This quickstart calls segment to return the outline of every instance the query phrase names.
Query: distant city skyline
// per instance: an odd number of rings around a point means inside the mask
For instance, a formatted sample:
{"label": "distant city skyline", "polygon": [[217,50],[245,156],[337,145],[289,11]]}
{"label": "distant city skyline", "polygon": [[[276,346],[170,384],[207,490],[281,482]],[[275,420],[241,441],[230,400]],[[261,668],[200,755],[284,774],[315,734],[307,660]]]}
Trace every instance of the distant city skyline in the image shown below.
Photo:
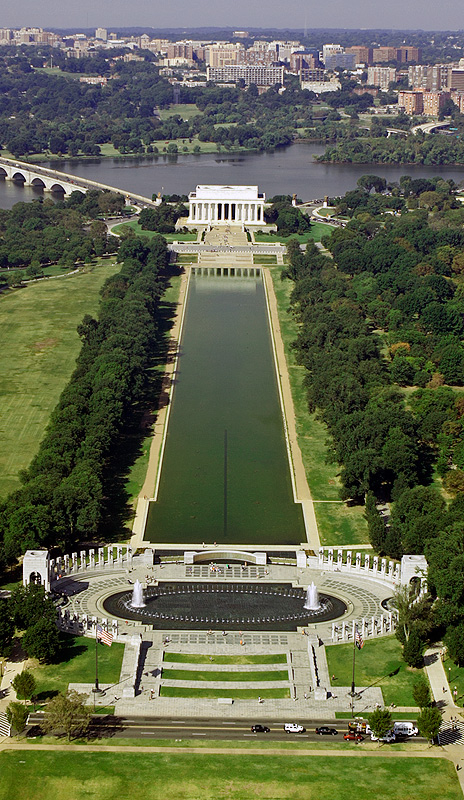
{"label": "distant city skyline", "polygon": [[77,4],[68,0],[21,0],[9,5],[4,1],[0,14],[0,27],[31,26],[78,29],[102,27],[113,28],[124,27],[182,28],[205,27],[233,27],[239,29],[251,27],[287,29],[342,28],[387,29],[464,30],[464,5],[462,0],[444,0],[440,3],[429,4],[422,0],[409,0],[407,4],[400,0],[357,0],[349,4],[344,0],[334,0],[330,3],[317,3],[313,0],[288,0],[284,3],[273,0],[235,0],[234,4],[227,0],[216,0],[215,4],[207,0],[167,4],[158,0],[133,0],[130,4],[123,0],[82,0]]}

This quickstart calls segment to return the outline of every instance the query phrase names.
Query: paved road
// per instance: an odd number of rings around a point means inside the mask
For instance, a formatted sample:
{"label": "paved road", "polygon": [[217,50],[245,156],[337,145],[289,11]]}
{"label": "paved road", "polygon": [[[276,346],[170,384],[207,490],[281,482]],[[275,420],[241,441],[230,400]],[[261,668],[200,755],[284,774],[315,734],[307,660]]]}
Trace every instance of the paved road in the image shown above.
{"label": "paved road", "polygon": [[[170,720],[147,718],[119,718],[94,716],[92,720],[92,733],[102,738],[106,736],[113,738],[136,738],[149,737],[157,739],[185,739],[204,738],[210,740],[265,740],[280,741],[304,740],[309,742],[343,740],[343,735],[348,729],[348,720],[295,720],[306,728],[306,732],[299,734],[286,734],[282,722],[277,722],[271,717],[267,720],[260,720],[260,724],[268,726],[271,732],[265,734],[255,734],[251,732],[251,727],[255,720],[222,720],[213,718],[206,720]],[[325,724],[338,730],[337,736],[326,735],[322,736],[315,733],[315,728]],[[40,724],[44,714],[37,713],[29,716],[30,736],[36,733],[35,726]],[[414,741],[425,741],[419,737],[414,737]]]}

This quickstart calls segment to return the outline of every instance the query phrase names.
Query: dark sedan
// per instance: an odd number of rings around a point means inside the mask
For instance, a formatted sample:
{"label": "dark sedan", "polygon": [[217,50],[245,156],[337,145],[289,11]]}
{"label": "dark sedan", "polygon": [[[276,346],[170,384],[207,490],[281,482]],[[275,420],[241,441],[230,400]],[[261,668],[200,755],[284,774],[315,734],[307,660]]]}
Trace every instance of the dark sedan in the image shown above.
{"label": "dark sedan", "polygon": [[322,726],[315,729],[316,734],[321,735],[337,735],[338,731],[334,728],[333,728],[326,726]]}
{"label": "dark sedan", "polygon": [[270,732],[270,728],[264,725],[258,724],[251,726],[251,731],[254,733],[268,733]]}

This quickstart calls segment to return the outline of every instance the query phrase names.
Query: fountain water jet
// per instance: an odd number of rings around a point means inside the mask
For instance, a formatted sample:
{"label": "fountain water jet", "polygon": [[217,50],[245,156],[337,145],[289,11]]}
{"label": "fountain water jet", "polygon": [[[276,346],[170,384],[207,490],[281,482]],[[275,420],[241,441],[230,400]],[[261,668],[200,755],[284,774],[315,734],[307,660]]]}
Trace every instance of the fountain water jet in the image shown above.
{"label": "fountain water jet", "polygon": [[306,600],[304,604],[304,609],[311,611],[317,611],[321,609],[321,605],[320,601],[317,587],[313,581],[308,587],[306,595]]}
{"label": "fountain water jet", "polygon": [[130,605],[134,608],[144,608],[146,604],[145,604],[143,596],[143,589],[142,585],[138,579],[137,579],[134,584],[131,602]]}

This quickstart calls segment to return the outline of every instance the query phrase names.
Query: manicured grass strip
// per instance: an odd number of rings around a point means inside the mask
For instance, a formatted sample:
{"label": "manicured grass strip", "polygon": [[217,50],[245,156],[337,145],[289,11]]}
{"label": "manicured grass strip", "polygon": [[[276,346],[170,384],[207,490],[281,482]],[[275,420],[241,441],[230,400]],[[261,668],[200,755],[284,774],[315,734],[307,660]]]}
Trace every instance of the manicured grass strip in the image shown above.
{"label": "manicured grass strip", "polygon": [[287,663],[287,656],[283,654],[246,655],[242,656],[218,655],[213,656],[200,654],[172,653],[167,650],[164,654],[164,660],[170,662],[207,664],[211,663],[222,664],[240,665],[255,664],[283,664]]}
{"label": "manicured grass strip", "polygon": [[151,756],[146,753],[80,752],[51,752],[30,750],[0,753],[0,800],[48,800],[57,796],[81,800],[120,800],[127,797],[139,796],[147,800],[243,800],[251,796],[268,800],[332,800],[345,797],[348,787],[363,800],[377,800],[381,796],[391,800],[409,800],[414,797],[423,800],[463,800],[454,765],[445,759],[400,758],[321,756],[304,757],[296,755],[262,756],[239,754],[157,753]]}
{"label": "manicured grass strip", "polygon": [[289,689],[281,688],[276,688],[270,689],[266,688],[246,689],[231,689],[224,687],[220,689],[216,689],[183,687],[161,686],[160,691],[160,697],[209,698],[212,699],[230,697],[236,699],[257,699],[260,697],[266,699],[287,699],[291,696]]}
{"label": "manicured grass strip", "polygon": [[[310,414],[307,405],[307,393],[303,384],[305,369],[296,363],[295,354],[292,344],[297,339],[298,327],[293,316],[288,313],[293,282],[281,279],[281,268],[271,269],[278,310],[281,331],[289,374],[295,413],[298,438],[309,487],[314,500],[339,501],[340,480],[338,476],[339,466],[328,460],[328,432],[326,426],[318,420],[315,414]],[[338,545],[363,543],[369,541],[363,506],[348,507],[345,503],[315,503],[315,511],[322,544]]]}
{"label": "manicured grass strip", "polygon": [[[368,686],[374,684],[381,688],[386,706],[393,703],[399,706],[415,706],[412,694],[412,686],[417,677],[424,674],[423,670],[414,669],[406,665],[401,656],[401,645],[395,637],[383,637],[376,640],[365,641],[364,647],[356,655],[355,681],[357,686]],[[352,643],[344,645],[333,645],[326,648],[329,673],[335,675],[335,679],[330,682],[335,686],[346,686],[351,684],[353,651]]]}
{"label": "manicured grass strip", "polygon": [[259,254],[255,253],[253,256],[253,264],[262,265],[277,265],[277,256],[273,255]]}
{"label": "manicured grass strip", "polygon": [[248,682],[281,681],[288,681],[288,670],[249,672],[251,671],[243,672],[212,671],[186,670],[163,669],[162,677],[167,680],[192,681],[206,681],[229,682],[233,681]]}
{"label": "manicured grass strip", "polygon": [[76,328],[86,314],[95,314],[98,306],[100,289],[106,279],[120,270],[121,266],[102,259],[101,264],[82,273],[60,278],[36,282],[0,297],[0,498],[20,487],[18,472],[28,467],[39,446],[51,413],[72,373],[81,344]]}
{"label": "manicured grass strip", "polygon": [[187,254],[185,253],[176,253],[176,263],[181,264],[198,263],[198,253]]}
{"label": "manicured grass strip", "polygon": [[[61,653],[61,663],[34,667],[32,671],[37,682],[37,694],[41,700],[67,689],[69,683],[93,683],[95,679],[95,640],[90,638],[65,635],[65,645]],[[124,649],[124,644],[113,643],[111,647],[99,644],[98,655],[99,684],[116,684],[119,680]]]}

